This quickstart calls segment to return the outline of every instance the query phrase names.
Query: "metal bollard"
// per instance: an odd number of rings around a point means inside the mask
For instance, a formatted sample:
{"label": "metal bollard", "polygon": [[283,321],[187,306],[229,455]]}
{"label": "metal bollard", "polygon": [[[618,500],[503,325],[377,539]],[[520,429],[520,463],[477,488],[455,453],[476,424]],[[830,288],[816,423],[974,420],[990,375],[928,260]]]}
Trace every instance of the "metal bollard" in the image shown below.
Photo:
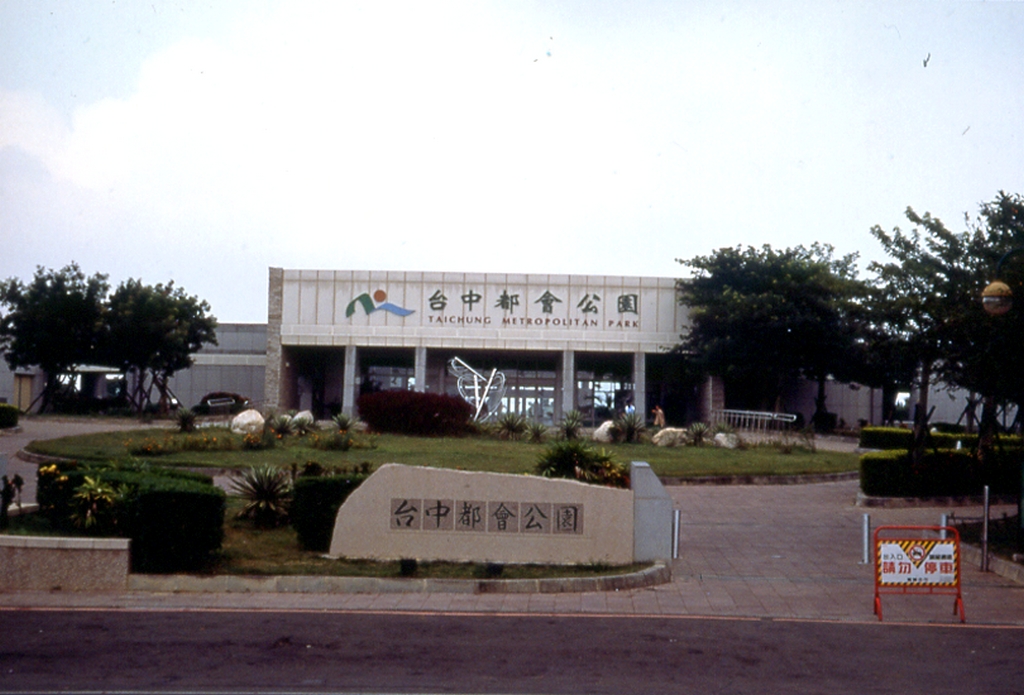
{"label": "metal bollard", "polygon": [[869,551],[871,530],[870,529],[870,515],[864,512],[863,516],[862,543],[863,547],[861,564],[869,564]]}

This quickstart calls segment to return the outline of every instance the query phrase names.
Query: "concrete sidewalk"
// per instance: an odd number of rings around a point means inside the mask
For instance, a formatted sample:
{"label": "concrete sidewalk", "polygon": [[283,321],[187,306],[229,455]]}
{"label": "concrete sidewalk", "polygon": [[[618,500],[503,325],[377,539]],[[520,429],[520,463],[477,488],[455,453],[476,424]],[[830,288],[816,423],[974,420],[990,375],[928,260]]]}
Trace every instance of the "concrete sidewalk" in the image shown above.
{"label": "concrete sidewalk", "polygon": [[[329,610],[506,613],[554,613],[611,615],[740,617],[760,619],[875,621],[873,565],[861,563],[863,513],[870,513],[871,525],[937,525],[941,514],[953,511],[958,515],[981,515],[980,507],[933,507],[902,509],[860,508],[855,503],[859,483],[851,481],[795,485],[673,486],[668,489],[681,513],[680,558],[672,563],[672,582],[658,586],[624,591],[570,593],[490,594],[435,592],[392,593],[199,593],[139,591],[110,594],[23,592],[0,595],[0,608],[41,607],[122,608],[126,609]],[[963,596],[968,624],[1024,626],[1024,586],[994,573],[982,573],[966,548],[962,570]],[[884,595],[882,601],[885,622],[959,623],[952,596]],[[1015,507],[995,506],[992,517],[1015,512]]]}

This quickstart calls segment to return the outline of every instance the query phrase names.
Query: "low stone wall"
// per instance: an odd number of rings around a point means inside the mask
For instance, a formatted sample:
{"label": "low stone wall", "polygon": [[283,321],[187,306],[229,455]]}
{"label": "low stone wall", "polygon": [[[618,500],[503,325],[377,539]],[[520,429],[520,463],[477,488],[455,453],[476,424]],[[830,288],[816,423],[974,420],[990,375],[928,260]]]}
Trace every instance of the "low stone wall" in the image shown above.
{"label": "low stone wall", "polygon": [[89,591],[120,591],[127,589],[129,568],[129,540],[18,536],[0,535],[0,591],[38,590]]}

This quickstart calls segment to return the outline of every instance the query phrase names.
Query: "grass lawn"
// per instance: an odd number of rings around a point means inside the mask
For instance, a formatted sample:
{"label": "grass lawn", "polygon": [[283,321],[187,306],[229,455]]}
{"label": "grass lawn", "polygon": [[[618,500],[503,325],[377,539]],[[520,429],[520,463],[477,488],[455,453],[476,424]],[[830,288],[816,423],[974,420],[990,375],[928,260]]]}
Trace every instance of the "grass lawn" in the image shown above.
{"label": "grass lawn", "polygon": [[[374,467],[388,462],[476,471],[531,473],[546,445],[477,436],[458,438],[420,438],[395,435],[358,435],[357,440],[361,445],[346,451],[329,451],[313,448],[309,437],[288,437],[267,451],[242,449],[241,439],[224,428],[207,428],[193,435],[181,435],[156,429],[94,434],[34,442],[28,447],[31,452],[75,459],[106,460],[122,459],[150,447],[152,454],[134,457],[162,465],[201,468],[228,469],[268,463],[283,466],[315,461],[325,466],[351,467],[366,463]],[[844,472],[858,469],[858,455],[851,453],[765,445],[733,450],[710,447],[688,447],[668,448],[645,444],[603,444],[618,462],[647,461],[658,475],[665,477],[692,477],[714,475],[779,475]]]}

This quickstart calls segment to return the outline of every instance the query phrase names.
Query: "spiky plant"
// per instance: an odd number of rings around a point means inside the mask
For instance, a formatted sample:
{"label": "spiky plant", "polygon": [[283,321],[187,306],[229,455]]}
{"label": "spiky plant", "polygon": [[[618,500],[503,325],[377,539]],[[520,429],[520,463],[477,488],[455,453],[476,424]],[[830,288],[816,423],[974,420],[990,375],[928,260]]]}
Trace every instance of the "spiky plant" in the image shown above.
{"label": "spiky plant", "polygon": [[497,422],[497,426],[498,436],[503,439],[515,440],[518,439],[527,432],[529,423],[526,417],[521,414],[512,412],[508,412],[500,417]]}
{"label": "spiky plant", "polygon": [[562,439],[567,440],[574,440],[579,439],[584,423],[583,415],[578,410],[571,410],[565,413],[561,421],[558,425],[558,432]]}
{"label": "spiky plant", "polygon": [[699,447],[706,444],[710,434],[711,430],[708,424],[703,422],[693,422],[687,429],[687,438],[690,445]]}
{"label": "spiky plant", "polygon": [[615,441],[629,443],[638,443],[647,430],[646,424],[642,416],[635,412],[627,413],[615,420],[612,426],[612,435]]}
{"label": "spiky plant", "polygon": [[339,413],[332,418],[339,431],[351,431],[362,428],[363,424],[362,421],[356,416],[351,415],[344,413]]}
{"label": "spiky plant", "polygon": [[234,473],[230,483],[230,488],[246,502],[237,518],[252,520],[258,527],[271,528],[281,525],[287,520],[288,508],[291,500],[292,484],[291,477],[286,470],[268,465],[262,465],[239,470]]}
{"label": "spiky plant", "polygon": [[528,438],[531,443],[542,443],[547,434],[548,429],[546,425],[537,421],[532,421],[528,423],[527,434]]}
{"label": "spiky plant", "polygon": [[619,487],[629,487],[629,478],[628,469],[623,465],[615,462],[610,454],[603,449],[597,450],[586,443],[578,440],[569,440],[552,443],[539,458],[536,468],[537,473],[543,477],[556,478],[568,478],[590,483]]}
{"label": "spiky plant", "polygon": [[292,417],[286,414],[275,416],[267,421],[267,428],[275,434],[279,438],[285,437],[294,433],[294,428],[292,422]]}
{"label": "spiky plant", "polygon": [[195,412],[188,408],[181,408],[175,412],[175,419],[179,432],[184,433],[190,433],[196,431],[197,417]]}

